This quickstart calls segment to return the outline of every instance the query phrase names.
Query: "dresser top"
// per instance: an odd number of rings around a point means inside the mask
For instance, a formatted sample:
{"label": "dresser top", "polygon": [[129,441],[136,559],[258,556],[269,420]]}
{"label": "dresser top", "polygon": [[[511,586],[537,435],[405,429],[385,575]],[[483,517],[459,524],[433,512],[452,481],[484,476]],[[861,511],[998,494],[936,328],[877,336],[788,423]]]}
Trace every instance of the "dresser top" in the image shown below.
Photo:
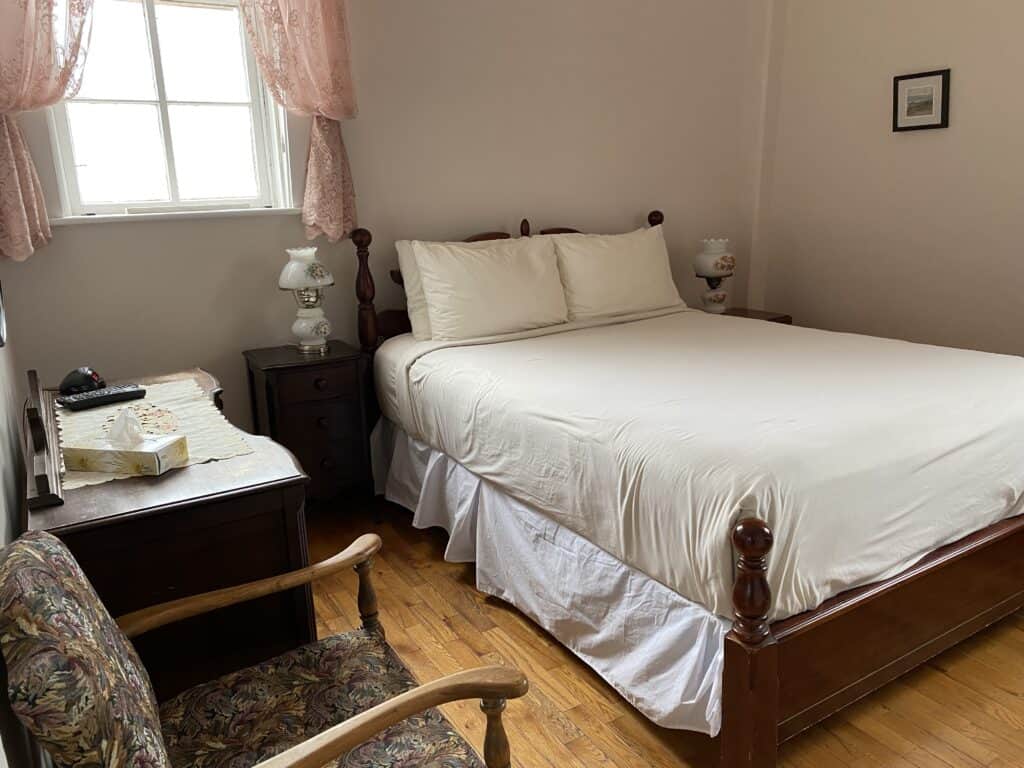
{"label": "dresser top", "polygon": [[[272,488],[308,483],[308,478],[288,449],[264,437],[246,434],[246,440],[254,451],[250,454],[179,468],[158,477],[135,477],[64,491],[64,504],[28,511],[27,528],[31,530],[65,531],[96,527],[128,518],[193,506],[222,498],[244,495]],[[133,379],[144,386],[191,377],[211,398],[220,393],[219,383],[212,375],[199,368],[166,375]],[[47,389],[46,396],[52,399],[57,393]]]}
{"label": "dresser top", "polygon": [[306,484],[308,478],[287,449],[265,437],[246,435],[253,453],[224,460],[197,464],[170,471],[159,477],[136,477],[65,491],[65,504],[33,510],[29,514],[28,527],[33,530],[64,531],[95,527],[130,518],[190,507],[224,498],[246,495],[276,487]]}
{"label": "dresser top", "polygon": [[300,352],[295,345],[278,346],[243,351],[250,368],[264,370],[280,368],[301,367],[335,363],[359,358],[362,353],[357,349],[339,340],[329,340],[324,354],[308,354]]}

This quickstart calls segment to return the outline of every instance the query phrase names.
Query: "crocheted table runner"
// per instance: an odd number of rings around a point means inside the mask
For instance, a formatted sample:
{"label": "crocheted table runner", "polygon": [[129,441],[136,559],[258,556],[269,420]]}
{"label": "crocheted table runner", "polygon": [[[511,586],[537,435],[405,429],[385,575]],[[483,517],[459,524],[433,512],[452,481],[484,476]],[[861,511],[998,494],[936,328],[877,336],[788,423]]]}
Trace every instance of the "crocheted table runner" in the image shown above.
{"label": "crocheted table runner", "polygon": [[[160,434],[184,434],[187,438],[190,465],[252,453],[244,433],[229,422],[193,379],[146,385],[146,396],[142,399],[103,406],[84,411],[74,412],[57,407],[56,414],[61,446],[79,444],[105,438],[118,413],[126,407],[133,410],[147,433]],[[63,489],[68,490],[126,478],[131,475],[96,472],[65,471],[62,466]]]}

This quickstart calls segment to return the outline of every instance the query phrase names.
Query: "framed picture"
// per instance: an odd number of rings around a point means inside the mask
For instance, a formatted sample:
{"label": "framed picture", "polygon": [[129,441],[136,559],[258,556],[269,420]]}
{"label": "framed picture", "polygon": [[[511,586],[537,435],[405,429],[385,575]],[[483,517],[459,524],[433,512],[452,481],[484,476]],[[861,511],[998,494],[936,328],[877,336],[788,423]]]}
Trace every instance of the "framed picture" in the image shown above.
{"label": "framed picture", "polygon": [[893,132],[904,131],[945,128],[949,126],[949,109],[950,69],[898,76],[894,78],[893,89]]}

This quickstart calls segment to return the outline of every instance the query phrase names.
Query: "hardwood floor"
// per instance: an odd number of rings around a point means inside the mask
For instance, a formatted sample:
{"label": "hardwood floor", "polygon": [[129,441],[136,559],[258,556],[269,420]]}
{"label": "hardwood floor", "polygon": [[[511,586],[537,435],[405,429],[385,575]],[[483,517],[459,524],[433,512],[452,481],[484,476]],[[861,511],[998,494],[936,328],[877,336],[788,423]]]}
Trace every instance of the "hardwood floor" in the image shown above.
{"label": "hardwood floor", "polygon": [[[509,703],[506,719],[515,766],[523,768],[586,766],[709,768],[716,764],[717,744],[702,735],[656,728],[579,660],[513,607],[475,591],[473,567],[443,562],[446,535],[441,530],[419,531],[412,528],[410,512],[384,503],[374,510],[335,512],[326,508],[309,513],[311,559],[320,560],[343,548],[362,532],[378,532],[385,546],[374,567],[381,619],[392,645],[422,683],[470,667],[494,663],[518,665],[529,677],[532,689],[525,698]],[[1024,765],[1024,616],[1020,612],[785,744],[779,762],[789,768],[1007,768]],[[315,585],[314,598],[321,637],[358,626],[355,573],[333,577]],[[451,723],[480,750],[485,720],[475,702],[460,702],[443,708]]]}

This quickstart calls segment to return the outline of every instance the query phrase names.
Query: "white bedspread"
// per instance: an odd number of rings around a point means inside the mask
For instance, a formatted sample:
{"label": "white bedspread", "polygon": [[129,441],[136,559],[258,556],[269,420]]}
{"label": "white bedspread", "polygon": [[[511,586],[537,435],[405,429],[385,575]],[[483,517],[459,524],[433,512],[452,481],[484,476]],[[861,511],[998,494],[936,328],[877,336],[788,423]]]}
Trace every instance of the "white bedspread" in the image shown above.
{"label": "white bedspread", "polygon": [[730,616],[733,558],[727,534],[740,516],[757,515],[773,526],[776,541],[769,564],[774,620],[809,609],[842,590],[897,573],[934,548],[1022,510],[1024,478],[1024,359],[683,311],[561,332],[532,332],[496,342],[405,343],[397,360],[392,417],[409,433],[633,567],[715,613]]}

